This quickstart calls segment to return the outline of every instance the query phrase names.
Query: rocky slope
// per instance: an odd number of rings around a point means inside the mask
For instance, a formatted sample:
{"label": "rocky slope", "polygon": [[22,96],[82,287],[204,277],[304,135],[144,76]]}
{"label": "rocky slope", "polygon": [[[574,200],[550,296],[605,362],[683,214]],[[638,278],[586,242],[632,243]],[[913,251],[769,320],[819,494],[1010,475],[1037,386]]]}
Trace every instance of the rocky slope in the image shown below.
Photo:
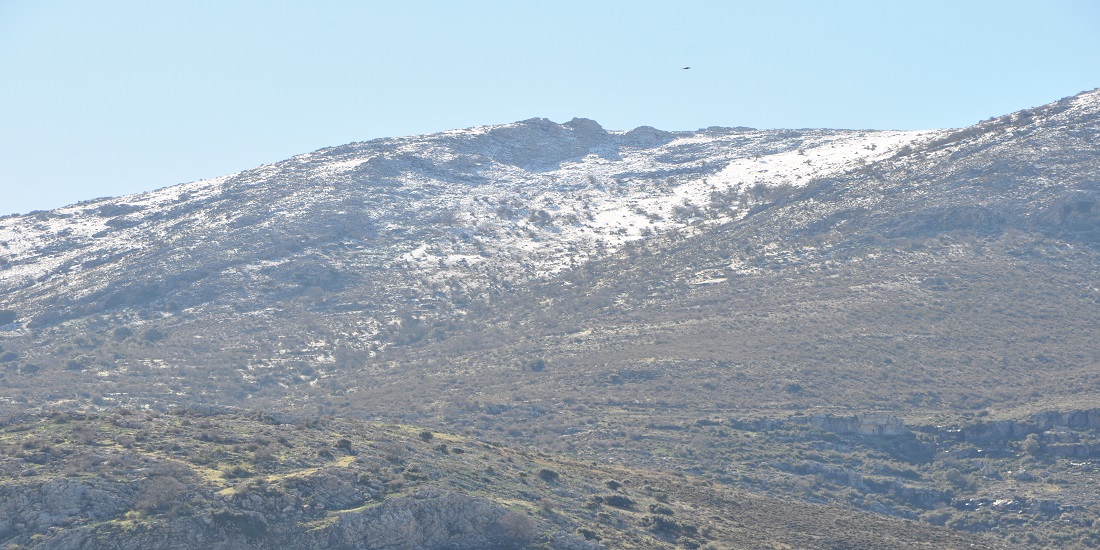
{"label": "rocky slope", "polygon": [[473,129],[415,138],[387,139],[322,150],[242,173],[129,197],[92,201],[54,211],[8,218],[0,224],[0,242],[4,248],[2,284],[8,301],[30,326],[45,326],[98,313],[133,308],[210,313],[227,310],[262,311],[314,288],[329,294],[355,287],[367,312],[386,311],[395,293],[421,309],[441,300],[427,285],[470,287],[479,291],[494,282],[513,282],[556,272],[627,240],[684,225],[706,208],[707,194],[764,185],[797,184],[799,180],[888,155],[896,148],[932,132],[763,131],[721,129],[675,134],[645,128],[610,134],[591,121],[577,120],[562,125],[535,119],[505,126]]}
{"label": "rocky slope", "polygon": [[806,406],[891,409],[912,416],[993,409],[1073,408],[1094,398],[1099,292],[1095,275],[1100,264],[1096,202],[1100,187],[1100,94],[1091,92],[1045,107],[998,118],[905,150],[902,154],[760,200],[744,217],[705,229],[690,237],[638,245],[549,283],[516,293],[512,302],[495,305],[465,336],[425,348],[418,361],[440,356],[485,368],[506,364],[507,358],[541,356],[546,363],[571,367],[545,371],[563,386],[590,387],[596,380],[586,367],[598,365],[601,372],[638,371],[640,363],[660,366],[640,381],[683,390],[661,394],[664,401],[688,407],[696,395],[690,385],[706,380],[720,388],[711,401],[721,407],[798,410]]}
{"label": "rocky slope", "polygon": [[904,547],[955,548],[997,546],[996,540],[917,523],[768,498],[712,486],[702,479],[572,461],[542,453],[518,451],[452,434],[434,433],[408,426],[332,420],[302,422],[288,418],[223,410],[175,409],[166,414],[155,411],[75,412],[5,418],[0,429],[0,469],[6,481],[0,488],[0,543],[21,548],[352,548],[390,549],[451,548],[463,549],[518,548],[575,550],[619,548],[779,546],[816,547]]}
{"label": "rocky slope", "polygon": [[[146,368],[197,369],[209,363],[233,363],[201,386],[231,388],[262,378],[284,386],[334,374],[349,356],[354,363],[392,345],[442,335],[476,302],[481,303],[528,281],[546,278],[615,252],[626,242],[647,239],[698,224],[739,218],[755,205],[760,189],[803,185],[811,176],[840,171],[892,154],[901,146],[939,134],[935,132],[775,131],[715,128],[692,133],[668,133],[649,128],[609,133],[592,121],[578,119],[565,124],[534,120],[411,138],[384,139],[326,149],[230,176],[0,220],[0,310],[7,311],[5,346],[19,358],[8,361],[12,373],[85,373],[101,383]],[[311,363],[307,376],[287,358]],[[192,395],[204,392],[188,383]]]}
{"label": "rocky slope", "polygon": [[[138,408],[213,403],[315,415],[411,422],[452,433],[663,475],[688,475],[717,487],[703,501],[729,502],[717,494],[732,489],[844,508],[993,534],[1006,542],[1093,545],[1090,527],[1100,516],[1091,476],[1097,427],[1070,420],[1092,409],[1096,399],[1100,245],[1100,92],[1094,91],[957,130],[920,132],[720,129],[670,133],[648,128],[613,133],[581,118],[562,125],[542,120],[341,146],[213,180],[0,220],[0,411]],[[679,523],[643,516],[608,524],[579,510],[563,523],[548,511],[540,528],[637,544],[748,542],[744,525],[704,539]],[[487,544],[502,501],[496,487],[481,487],[493,499],[466,501],[481,520],[457,520]],[[158,523],[150,538],[183,526],[216,523],[214,512]],[[298,519],[337,543],[348,542],[327,515]],[[274,510],[238,507],[226,525],[257,525]],[[12,438],[14,465],[53,458]],[[428,499],[467,498],[473,485],[435,486]],[[81,531],[81,538],[130,526],[115,515]],[[787,545],[829,546],[795,528]],[[208,496],[230,488],[222,480],[198,492]],[[241,462],[227,454],[214,462],[229,469]],[[33,494],[46,486],[26,485],[10,494]],[[913,540],[935,540],[939,531],[922,532]]]}
{"label": "rocky slope", "polygon": [[[385,357],[391,361],[366,364],[361,375],[323,385],[348,394],[333,399],[336,408],[378,414],[398,408],[432,421],[484,430],[504,424],[517,438],[575,454],[702,473],[737,485],[973,529],[1058,536],[1085,533],[1100,511],[1089,473],[1094,470],[1095,428],[1068,429],[1031,420],[1092,409],[1097,399],[1098,245],[1094,207],[1100,176],[1097,95],[1094,91],[1044,107],[987,121],[850,172],[821,178],[801,188],[761,195],[745,216],[672,239],[647,240],[544,284],[535,284],[477,313],[453,336]],[[920,431],[883,444],[797,432],[762,437],[759,431],[704,426],[773,426],[799,416],[857,417],[886,413]],[[958,439],[945,428],[953,426],[965,434],[1006,428],[1001,437]],[[918,455],[898,453],[898,446],[913,446]],[[412,404],[388,397],[413,395]],[[1021,507],[1043,512],[1021,517]]]}

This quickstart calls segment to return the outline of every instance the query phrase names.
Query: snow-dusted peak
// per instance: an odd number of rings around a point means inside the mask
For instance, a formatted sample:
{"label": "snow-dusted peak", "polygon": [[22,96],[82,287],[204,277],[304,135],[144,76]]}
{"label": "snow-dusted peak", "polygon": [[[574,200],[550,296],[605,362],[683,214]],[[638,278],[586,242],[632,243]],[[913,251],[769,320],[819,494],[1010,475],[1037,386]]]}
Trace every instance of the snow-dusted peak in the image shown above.
{"label": "snow-dusted peak", "polygon": [[[250,309],[268,307],[264,295],[293,296],[311,286],[339,293],[370,280],[371,307],[385,311],[396,297],[411,295],[425,308],[445,295],[482,292],[494,286],[557,273],[618,249],[626,241],[654,237],[672,230],[739,219],[761,198],[751,189],[782,185],[794,186],[891,155],[899,147],[928,137],[935,132],[715,129],[671,133],[644,126],[628,131],[608,131],[592,120],[576,118],[561,124],[537,118],[514,123],[402,138],[389,138],[328,148],[235,174],[130,196],[98,200],[31,216],[0,218],[0,288],[14,300],[31,300],[42,319],[65,319],[118,307],[170,304],[180,308],[242,307],[224,299],[225,288],[239,288],[239,302]],[[74,303],[72,291],[84,298]]]}
{"label": "snow-dusted peak", "polygon": [[[807,233],[826,239],[862,228],[875,235],[906,235],[946,221],[962,228],[1007,218],[1002,213],[1056,219],[1063,231],[1090,232],[1096,225],[1082,205],[1092,199],[1061,193],[1060,165],[1076,170],[1095,159],[1096,92],[963,129],[944,131],[775,130],[711,128],[693,132],[668,132],[645,126],[626,131],[607,130],[594,121],[579,118],[563,123],[537,119],[416,136],[379,139],[327,148],[227,176],[129,196],[97,200],[34,215],[0,218],[0,308],[18,312],[19,325],[61,330],[71,322],[147,323],[154,319],[215,320],[229,324],[245,319],[346,343],[351,348],[378,350],[400,326],[404,335],[439,329],[467,314],[470,303],[611,255],[633,241],[652,240],[656,249],[690,235],[748,234],[769,253],[780,254],[788,237]],[[737,265],[737,258],[699,258],[708,265]],[[1015,201],[1011,208],[987,206],[992,200]],[[960,191],[953,182],[977,182]],[[309,352],[289,343],[286,351]]]}

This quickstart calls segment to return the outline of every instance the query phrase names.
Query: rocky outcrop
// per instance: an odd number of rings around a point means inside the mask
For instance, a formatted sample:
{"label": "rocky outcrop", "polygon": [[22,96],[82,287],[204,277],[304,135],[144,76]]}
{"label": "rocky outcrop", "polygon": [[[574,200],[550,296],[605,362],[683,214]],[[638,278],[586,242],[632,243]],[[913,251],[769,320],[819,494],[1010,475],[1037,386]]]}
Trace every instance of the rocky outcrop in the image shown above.
{"label": "rocky outcrop", "polygon": [[794,422],[809,425],[819,429],[838,433],[871,436],[898,436],[908,434],[909,430],[901,420],[894,416],[883,413],[872,412],[870,413],[862,413],[851,416],[835,416],[824,414],[816,414],[808,416],[791,418]]}
{"label": "rocky outcrop", "polygon": [[1086,459],[1100,458],[1100,443],[1054,443],[1046,446],[1045,451],[1049,456]]}
{"label": "rocky outcrop", "polygon": [[67,526],[80,522],[98,522],[120,515],[131,508],[134,490],[131,486],[95,479],[81,480],[55,479],[36,486],[32,485],[7,482],[0,486],[0,542],[17,540],[48,529],[52,527]]}
{"label": "rocky outcrop", "polygon": [[1034,414],[1032,418],[1034,423],[1044,430],[1057,426],[1064,426],[1073,429],[1093,429],[1100,428],[1100,408],[1092,408],[1065,412],[1051,411]]}
{"label": "rocky outcrop", "polygon": [[1021,439],[1030,434],[1042,433],[1055,428],[1066,428],[1074,430],[1088,430],[1100,428],[1100,408],[1069,411],[1048,411],[1037,413],[1025,420],[1008,420],[984,421],[953,429],[925,427],[920,431],[940,431],[957,439],[976,444],[986,444]]}
{"label": "rocky outcrop", "polygon": [[[846,467],[810,461],[804,461],[785,469],[801,475],[815,475],[825,480],[851,487],[863,493],[873,493],[886,496],[896,503],[925,510],[932,509],[952,501],[953,496],[950,491],[912,486],[895,479],[887,479],[879,477],[870,477]],[[885,513],[911,518],[911,514],[907,514],[901,509],[880,511]]]}
{"label": "rocky outcrop", "polygon": [[[328,534],[329,542],[338,541],[334,546],[344,546],[393,550],[411,550],[421,548],[506,548],[523,547],[541,539],[542,526],[525,514],[518,513],[486,500],[455,494],[420,493],[415,495],[390,500],[375,508],[359,512],[343,514]],[[559,548],[570,548],[566,545]]]}
{"label": "rocky outcrop", "polygon": [[[526,548],[533,547],[560,550],[594,550],[601,547],[571,534],[555,532],[541,521],[486,499],[460,494],[424,491],[351,510],[333,512],[300,521],[284,521],[256,510],[228,509],[209,510],[157,520],[122,515],[129,505],[125,496],[89,487],[86,482],[64,481],[43,484],[39,496],[27,490],[3,496],[0,541],[63,550],[108,548],[125,550],[206,548],[211,549],[254,549],[277,548],[323,549],[328,548],[385,550]],[[48,531],[53,536],[20,537],[46,525],[69,526]]]}
{"label": "rocky outcrop", "polygon": [[454,141],[454,148],[464,153],[482,155],[487,153],[497,161],[537,172],[559,168],[562,162],[581,158],[604,145],[609,145],[611,137],[597,122],[588,119],[576,118],[563,124],[558,124],[544,118],[533,118],[511,124],[495,127],[480,135],[462,137]]}

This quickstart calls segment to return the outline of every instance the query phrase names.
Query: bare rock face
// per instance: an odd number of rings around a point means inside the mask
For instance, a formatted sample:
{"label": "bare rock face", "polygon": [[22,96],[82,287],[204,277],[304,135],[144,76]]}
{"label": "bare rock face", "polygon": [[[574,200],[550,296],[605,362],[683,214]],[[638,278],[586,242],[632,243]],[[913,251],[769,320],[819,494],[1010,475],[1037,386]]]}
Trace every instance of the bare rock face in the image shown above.
{"label": "bare rock face", "polygon": [[31,533],[51,527],[67,525],[78,519],[101,521],[118,515],[131,508],[133,493],[128,486],[93,479],[84,481],[68,480],[52,480],[35,487],[18,484],[6,484],[0,487],[0,541],[17,537],[23,533]]}
{"label": "bare rock face", "polygon": [[135,525],[122,521],[102,521],[117,514],[126,507],[125,496],[91,488],[84,483],[64,481],[42,485],[42,498],[32,498],[24,491],[19,498],[6,498],[0,512],[0,538],[15,539],[19,532],[47,525],[62,525],[80,516],[82,522],[99,521],[66,529],[43,546],[55,549],[179,549],[200,547],[213,549],[248,548],[288,548],[315,549],[336,548],[385,550],[526,548],[531,545],[558,550],[599,549],[599,545],[565,533],[547,533],[546,526],[528,516],[487,500],[466,495],[426,491],[385,501],[377,505],[328,515],[316,520],[304,522],[281,522],[260,512],[250,510],[222,509],[171,519],[167,523]]}
{"label": "bare rock face", "polygon": [[[388,500],[376,507],[343,514],[328,531],[326,540],[318,540],[319,547],[339,547],[396,550],[413,550],[425,548],[487,549],[492,548],[522,548],[543,540],[545,527],[527,515],[516,512],[490,501],[468,495],[423,491],[413,495]],[[599,547],[571,535],[556,533],[550,537],[549,547],[561,550],[595,549]]]}
{"label": "bare rock face", "polygon": [[815,414],[800,420],[819,429],[845,434],[852,434],[872,436],[898,436],[908,434],[909,430],[899,418],[885,413],[863,413],[852,416],[843,417],[821,414]]}
{"label": "bare rock face", "polygon": [[330,540],[335,539],[342,545],[398,550],[440,547],[477,548],[507,547],[511,545],[524,545],[534,541],[538,535],[538,527],[534,521],[490,502],[461,495],[449,494],[420,493],[415,495],[391,500],[373,509],[344,515],[331,530]]}
{"label": "bare rock face", "polygon": [[978,423],[960,428],[954,434],[957,439],[977,444],[984,444],[1021,439],[1030,434],[1039,434],[1055,428],[1066,428],[1074,430],[1094,430],[1100,427],[1100,409],[1093,408],[1067,411],[1048,411],[1036,413],[1026,420],[1000,420]]}
{"label": "bare rock face", "polygon": [[596,122],[589,119],[575,118],[564,124],[558,124],[544,118],[534,118],[494,128],[483,134],[464,140],[456,149],[464,152],[485,154],[486,150],[497,161],[536,172],[555,169],[564,161],[585,156],[595,148],[608,143],[612,136]]}

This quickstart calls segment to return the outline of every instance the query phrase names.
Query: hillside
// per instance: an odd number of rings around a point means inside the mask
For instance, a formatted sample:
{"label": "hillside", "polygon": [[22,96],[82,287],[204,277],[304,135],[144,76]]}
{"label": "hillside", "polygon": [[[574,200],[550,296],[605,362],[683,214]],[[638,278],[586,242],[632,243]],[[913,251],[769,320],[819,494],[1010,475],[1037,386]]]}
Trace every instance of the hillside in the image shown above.
{"label": "hillside", "polygon": [[[1100,509],[1093,473],[1100,455],[1096,342],[1100,299],[1100,92],[1092,91],[960,129],[917,132],[711,128],[695,132],[609,131],[584,118],[557,125],[544,119],[328,148],[230,176],[0,220],[0,412],[40,411],[9,433],[9,465],[40,455],[18,442],[69,410],[97,426],[124,411],[206,410],[199,406],[240,407],[205,419],[243,450],[261,429],[234,415],[291,415],[313,447],[339,430],[363,432],[352,448],[400,442],[440,473],[429,489],[497,517],[503,504],[533,519],[540,535],[594,533],[610,547],[769,545],[805,547],[1006,544],[1094,546]],[[472,456],[433,455],[409,434],[425,429],[526,462],[515,477],[541,464],[569,479],[567,490],[524,495],[457,473]],[[606,495],[605,478],[638,477],[667,496],[697,486],[671,524],[649,512],[601,519],[588,497]],[[211,511],[244,453],[239,448],[214,460],[216,475],[191,462],[180,481]],[[261,544],[340,545],[332,514],[316,512],[293,520],[318,529],[278,531]],[[269,482],[326,467],[340,453],[329,452],[248,475]],[[138,543],[159,545],[160,529],[195,530],[193,520],[156,512]],[[730,523],[728,503],[752,501],[752,522]],[[459,545],[498,544],[490,521]],[[118,515],[87,522],[87,533],[115,533]],[[821,525],[848,525],[856,520],[882,526],[842,535]],[[4,489],[27,495],[41,490],[11,482]],[[152,412],[142,423],[186,418]],[[271,513],[233,503],[232,514]],[[805,514],[836,520],[804,524]]]}
{"label": "hillside", "polygon": [[[442,336],[473,307],[513,293],[515,288],[613,254],[628,242],[648,239],[707,220],[713,223],[742,216],[757,203],[754,193],[773,185],[799,185],[814,174],[842,171],[935,132],[772,131],[717,129],[675,134],[642,127],[628,132],[607,132],[593,122],[579,119],[561,125],[534,118],[511,125],[477,128],[419,137],[386,139],[326,149],[227,177],[175,186],[136,196],[96,200],[53,211],[0,219],[0,308],[11,316],[4,344],[9,349],[8,380],[24,396],[38,389],[70,386],[65,379],[107,397],[137,377],[157,372],[155,384],[142,383],[141,399],[172,399],[181,393],[208,402],[246,399],[271,387],[279,398],[298,385],[354,369],[387,347]],[[37,395],[35,401],[69,400],[69,395]],[[722,197],[744,197],[728,205]]]}
{"label": "hillside", "polygon": [[111,548],[333,548],[546,548],[565,549],[751,546],[881,548],[895,547],[962,548],[995,544],[993,540],[917,523],[753,495],[717,486],[696,477],[564,459],[539,452],[519,451],[458,436],[401,425],[332,420],[304,421],[270,415],[180,408],[167,413],[120,410],[108,413],[59,413],[5,419],[0,430],[0,470],[8,481],[0,489],[0,539],[36,547],[101,547],[109,540]]}
{"label": "hillside", "polygon": [[[651,241],[515,295],[514,301],[485,310],[463,334],[407,352],[366,371],[371,383],[338,381],[353,392],[337,409],[375,413],[401,406],[387,396],[419,395],[406,409],[441,423],[486,428],[502,424],[520,438],[583,456],[613,456],[626,462],[703,472],[731,484],[979,530],[1017,530],[1026,499],[1044,500],[1059,512],[1029,524],[1026,532],[1087,530],[1100,510],[1091,476],[1097,454],[1096,423],[1043,420],[1093,414],[1097,396],[1098,223],[1093,210],[1100,180],[1095,92],[957,131],[874,164],[765,197],[749,215],[673,239]],[[790,418],[858,418],[882,414],[907,428],[881,440],[852,430],[839,439],[835,430],[803,430]],[[774,434],[755,426],[790,426]]]}
{"label": "hillside", "polygon": [[[510,303],[495,304],[461,336],[425,348],[420,363],[438,357],[487,366],[508,364],[506,357],[537,357],[557,367],[539,375],[579,389],[587,386],[585,366],[598,365],[606,372],[657,364],[651,385],[695,385],[704,380],[723,388],[709,400],[720,409],[790,412],[816,408],[830,412],[888,410],[911,419],[987,410],[997,417],[1041,407],[1071,408],[1095,402],[1100,292],[1095,275],[1100,264],[1100,216],[1094,208],[1100,195],[1099,95],[1091,93],[1047,107],[1006,116],[910,148],[891,158],[765,197],[742,218],[699,229],[684,237],[633,243],[624,254],[602,259],[550,282],[517,292]],[[685,405],[697,398],[695,387],[663,392],[663,401]],[[680,383],[661,379],[678,370]]]}

